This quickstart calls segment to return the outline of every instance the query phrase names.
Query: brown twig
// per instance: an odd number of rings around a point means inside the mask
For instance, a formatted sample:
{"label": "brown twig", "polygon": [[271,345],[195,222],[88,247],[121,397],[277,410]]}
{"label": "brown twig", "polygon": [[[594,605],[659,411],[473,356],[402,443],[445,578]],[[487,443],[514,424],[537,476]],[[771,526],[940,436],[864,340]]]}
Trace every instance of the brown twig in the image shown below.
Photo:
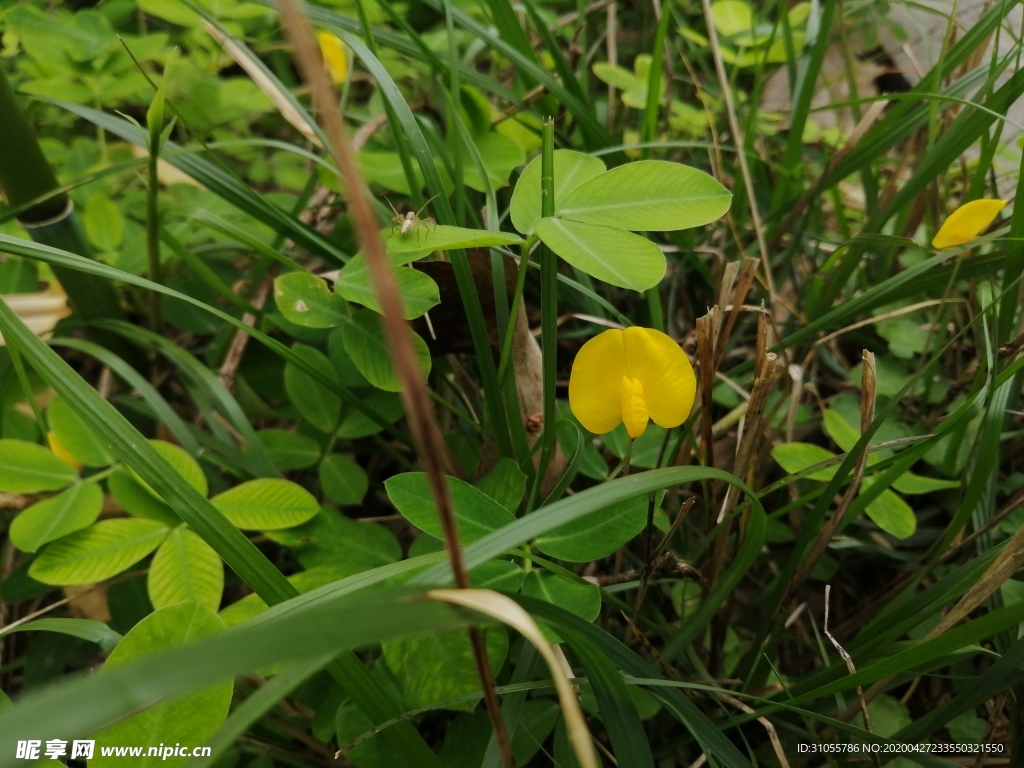
{"label": "brown twig", "polygon": [[[827,549],[859,490],[867,464],[868,451],[864,450],[858,460],[851,483],[841,498],[836,510],[831,517],[823,526],[821,533],[787,587],[786,596],[781,604],[786,604],[810,573]],[[863,369],[862,376],[861,433],[867,430],[874,418],[876,381],[874,354],[865,350],[862,353]]]}
{"label": "brown twig", "polygon": [[[237,329],[226,354],[219,373],[218,378],[229,391],[233,391],[235,377],[250,339],[252,335],[241,329]],[[250,303],[255,310],[262,310],[280,265],[274,262],[267,271]],[[247,312],[243,315],[242,323],[250,328],[254,327],[257,318],[253,313]]]}
{"label": "brown twig", "polygon": [[[393,273],[378,232],[378,224],[371,207],[369,193],[357,166],[335,92],[328,80],[311,29],[296,0],[279,0],[286,33],[294,48],[294,54],[299,70],[310,87],[313,101],[325,125],[327,137],[345,184],[349,212],[365,256],[370,277],[381,308],[382,321],[401,387],[401,392],[413,441],[427,476],[437,509],[455,583],[458,588],[467,589],[470,585],[459,542],[458,527],[444,471],[445,444],[435,422],[432,405],[414,349],[408,326],[403,319],[403,306]],[[509,738],[503,722],[480,628],[475,625],[469,628],[470,641],[488,712],[507,768],[514,766]]]}
{"label": "brown twig", "polygon": [[[825,635],[836,649],[842,658],[850,675],[856,675],[856,669],[851,656],[842,646],[829,631],[829,617],[831,584],[826,584],[825,591],[824,623],[823,630]],[[865,730],[869,733],[873,732],[866,701],[861,685],[856,685],[858,704],[862,714]],[[872,760],[876,768],[880,768],[880,760],[877,754],[872,753]]]}

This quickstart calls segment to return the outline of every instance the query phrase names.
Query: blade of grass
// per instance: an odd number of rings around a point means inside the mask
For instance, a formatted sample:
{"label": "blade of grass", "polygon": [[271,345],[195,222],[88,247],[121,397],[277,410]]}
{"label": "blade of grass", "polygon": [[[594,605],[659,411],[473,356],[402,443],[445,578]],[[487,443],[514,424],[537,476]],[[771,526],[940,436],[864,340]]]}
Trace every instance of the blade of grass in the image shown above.
{"label": "blade of grass", "polygon": [[[124,417],[73,371],[67,363],[30,331],[4,302],[0,300],[0,333],[16,344],[37,371],[127,467],[132,469],[157,492],[192,529],[211,546],[233,571],[270,606],[295,596],[297,591],[266,558],[247,537],[229,522],[217,508],[185,481]],[[397,707],[354,654],[341,654],[331,665],[331,674],[373,722],[384,722],[397,714]],[[415,767],[435,765],[436,758],[413,727],[406,722],[389,737],[396,749]]]}
{"label": "blade of grass", "polygon": [[84,737],[124,717],[176,694],[205,687],[216,681],[246,674],[283,662],[308,659],[338,652],[354,656],[348,649],[427,632],[432,633],[462,628],[475,616],[433,600],[418,599],[408,590],[393,589],[343,597],[308,610],[286,611],[263,622],[247,622],[204,641],[148,655],[129,664],[97,674],[82,674],[60,685],[27,694],[14,706],[0,710],[0,750],[6,755],[14,755],[18,739],[56,730],[69,738]]}
{"label": "blade of grass", "polygon": [[[412,341],[411,332],[403,318],[403,308],[392,266],[382,244],[364,180],[359,172],[335,94],[328,80],[307,20],[300,10],[298,0],[280,0],[280,10],[299,70],[312,92],[313,100],[325,122],[329,146],[345,180],[345,193],[356,233],[362,247],[383,318],[383,326],[401,388],[401,395],[417,452],[426,472],[443,533],[450,566],[459,590],[469,590],[470,584],[463,560],[457,522],[444,468],[446,447],[435,420],[432,405]],[[507,768],[514,768],[511,746],[502,718],[482,632],[476,624],[468,628],[471,648],[489,716]]]}
{"label": "blade of grass", "polygon": [[74,254],[0,234],[0,244],[7,253],[25,257],[52,265],[65,266],[80,272],[98,275],[155,291],[190,304],[245,332],[266,346],[282,358],[294,364],[320,384],[341,397],[344,403],[362,413],[379,425],[395,439],[410,446],[409,438],[345,387],[325,376],[289,348],[271,337],[247,325],[237,318],[190,296],[142,278],[78,256]]}
{"label": "blade of grass", "polygon": [[[452,264],[459,292],[467,319],[485,394],[485,403],[500,455],[511,456],[512,452],[506,416],[486,326],[475,282],[464,250],[447,251]],[[458,224],[450,207],[431,152],[413,113],[394,81],[380,62],[358,38],[342,30],[337,30],[342,38],[359,57],[376,81],[386,101],[390,103],[398,118],[402,131],[409,141],[431,196],[437,198],[433,204],[440,224],[453,226]]]}
{"label": "blade of grass", "polygon": [[[301,247],[333,263],[344,264],[349,257],[315,230],[264,198],[246,182],[232,175],[220,165],[206,160],[197,153],[186,153],[181,146],[169,141],[165,143],[165,160],[237,208],[289,238]],[[146,147],[147,135],[128,121],[87,107],[51,99],[44,100],[83,118],[126,141],[141,147]]]}
{"label": "blade of grass", "polygon": [[619,671],[600,650],[580,635],[570,630],[561,629],[561,634],[582,664],[587,675],[588,682],[592,688],[619,768],[654,768],[654,759],[641,721],[627,687]]}

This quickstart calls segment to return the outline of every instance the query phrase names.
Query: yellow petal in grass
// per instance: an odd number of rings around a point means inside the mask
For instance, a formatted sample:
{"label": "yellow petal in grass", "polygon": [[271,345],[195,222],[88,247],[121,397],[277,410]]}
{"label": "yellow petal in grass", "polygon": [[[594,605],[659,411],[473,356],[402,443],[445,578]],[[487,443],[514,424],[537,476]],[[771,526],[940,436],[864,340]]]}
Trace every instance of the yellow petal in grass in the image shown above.
{"label": "yellow petal in grass", "polygon": [[932,246],[940,250],[966,244],[975,238],[994,221],[997,214],[1006,206],[1008,201],[995,199],[979,199],[961,205],[944,222],[932,241]]}
{"label": "yellow petal in grass", "polygon": [[348,71],[348,57],[342,42],[337,36],[329,32],[321,30],[317,35],[321,53],[333,82],[337,85],[341,84],[345,81]]}
{"label": "yellow petal in grass", "polygon": [[52,452],[59,458],[76,469],[76,471],[81,471],[83,466],[63,445],[60,441],[55,432],[49,431],[47,434],[47,441]]}
{"label": "yellow petal in grass", "polygon": [[645,430],[649,419],[666,428],[678,426],[687,418],[693,406],[696,384],[694,372],[687,356],[669,336],[654,329],[631,327],[624,330],[608,330],[591,339],[582,347],[573,364],[569,385],[569,400],[571,409],[584,428],[596,434],[605,434],[624,422],[631,440],[639,437]]}

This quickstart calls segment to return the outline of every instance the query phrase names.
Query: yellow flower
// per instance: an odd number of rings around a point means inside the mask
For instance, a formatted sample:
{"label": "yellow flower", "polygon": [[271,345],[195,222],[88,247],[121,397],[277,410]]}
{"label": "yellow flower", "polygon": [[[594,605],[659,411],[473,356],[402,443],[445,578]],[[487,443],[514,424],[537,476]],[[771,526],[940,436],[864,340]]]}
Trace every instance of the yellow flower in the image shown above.
{"label": "yellow flower", "polygon": [[635,439],[645,431],[649,418],[662,427],[676,427],[684,421],[692,409],[696,387],[696,379],[689,360],[678,344],[665,334],[653,329],[630,327],[623,330],[608,330],[588,341],[580,350],[573,364],[569,385],[569,401],[571,410],[585,428],[596,434],[605,434],[624,422],[630,438]]}
{"label": "yellow flower", "polygon": [[47,441],[52,452],[59,458],[79,471],[84,467],[63,445],[60,441],[55,432],[49,431],[47,434]]}
{"label": "yellow flower", "polygon": [[932,246],[938,250],[962,245],[974,239],[992,223],[998,213],[1006,206],[1008,201],[995,199],[979,199],[961,205],[944,222],[932,241]]}
{"label": "yellow flower", "polygon": [[328,71],[335,85],[341,84],[345,81],[348,70],[348,57],[342,42],[335,34],[322,30],[317,33],[319,46]]}

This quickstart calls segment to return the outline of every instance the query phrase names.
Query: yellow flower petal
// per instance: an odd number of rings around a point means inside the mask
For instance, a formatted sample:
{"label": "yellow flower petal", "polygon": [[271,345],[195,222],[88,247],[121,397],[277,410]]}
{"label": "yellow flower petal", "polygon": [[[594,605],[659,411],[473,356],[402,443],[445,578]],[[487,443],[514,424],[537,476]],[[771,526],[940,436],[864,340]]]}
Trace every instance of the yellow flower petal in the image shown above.
{"label": "yellow flower petal", "polygon": [[622,379],[621,406],[622,420],[625,425],[630,438],[635,439],[644,433],[648,423],[649,416],[644,396],[643,386],[639,380],[625,376]]}
{"label": "yellow flower petal", "polygon": [[633,327],[624,331],[624,342],[628,375],[639,380],[642,385],[647,410],[655,423],[666,428],[678,426],[688,417],[693,405],[696,387],[696,379],[691,365],[686,355],[675,341],[665,334],[653,329]]}
{"label": "yellow flower petal", "polygon": [[645,431],[649,418],[665,428],[678,426],[687,418],[693,406],[696,384],[694,372],[686,355],[670,337],[653,329],[632,327],[624,330],[608,330],[584,344],[574,361],[569,384],[569,400],[572,411],[587,430],[597,434],[607,433],[623,422],[631,439],[637,438]]}
{"label": "yellow flower petal", "polygon": [[70,465],[78,471],[82,471],[83,465],[71,454],[67,450],[60,441],[55,432],[49,431],[47,434],[47,441],[51,450],[56,456]]}
{"label": "yellow flower petal", "polygon": [[944,249],[965,244],[975,238],[992,223],[998,213],[1006,206],[1008,201],[993,199],[979,199],[961,205],[944,222],[932,241],[932,246],[937,249]]}
{"label": "yellow flower petal", "polygon": [[335,84],[341,84],[345,81],[348,70],[348,57],[342,42],[335,34],[322,30],[317,33],[317,37],[322,56],[332,79]]}
{"label": "yellow flower petal", "polygon": [[577,355],[572,367],[569,385],[569,401],[571,410],[586,430],[596,434],[602,434],[612,431],[622,420],[622,380],[626,372],[626,364],[623,343],[623,331],[612,328],[587,341]]}

